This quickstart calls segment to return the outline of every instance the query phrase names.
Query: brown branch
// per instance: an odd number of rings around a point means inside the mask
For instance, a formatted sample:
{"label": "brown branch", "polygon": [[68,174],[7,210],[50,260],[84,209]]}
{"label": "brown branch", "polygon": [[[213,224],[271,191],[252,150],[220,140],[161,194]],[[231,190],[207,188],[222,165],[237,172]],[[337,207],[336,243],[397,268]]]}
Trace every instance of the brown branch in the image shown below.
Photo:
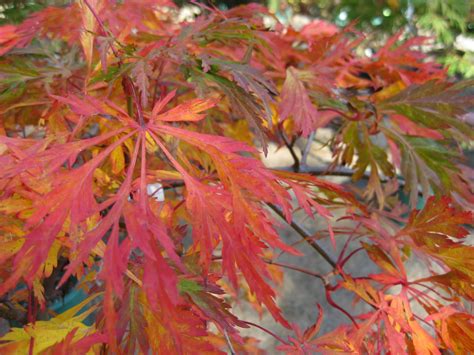
{"label": "brown branch", "polygon": [[295,152],[294,147],[295,140],[294,140],[291,142],[290,143],[284,133],[280,128],[280,135],[285,145],[289,151],[294,161],[293,170],[295,172],[299,172],[300,168],[300,162],[298,157]]}
{"label": "brown branch", "polygon": [[312,131],[310,135],[308,137],[305,147],[303,151],[302,157],[300,163],[301,167],[305,168],[307,165],[307,160],[310,153],[312,144],[314,140],[316,131]]}
{"label": "brown branch", "polygon": [[244,323],[257,328],[265,332],[273,337],[282,343],[282,344],[289,345],[289,343],[282,338],[271,331],[259,325],[249,321],[243,321],[243,323]]}
{"label": "brown branch", "polygon": [[[308,245],[309,245],[319,254],[335,269],[337,264],[326,252],[322,247],[320,247],[318,243],[311,238],[311,236],[304,228],[294,221],[291,221],[289,224],[297,233],[300,237],[304,239]],[[284,220],[287,221],[284,215],[278,207],[270,203],[266,204],[278,215]]]}
{"label": "brown branch", "polygon": [[265,259],[264,261],[269,264],[285,268],[292,270],[301,272],[308,275],[318,278],[326,284],[327,280],[324,276],[307,269],[301,268],[297,266],[273,261],[274,260]]}

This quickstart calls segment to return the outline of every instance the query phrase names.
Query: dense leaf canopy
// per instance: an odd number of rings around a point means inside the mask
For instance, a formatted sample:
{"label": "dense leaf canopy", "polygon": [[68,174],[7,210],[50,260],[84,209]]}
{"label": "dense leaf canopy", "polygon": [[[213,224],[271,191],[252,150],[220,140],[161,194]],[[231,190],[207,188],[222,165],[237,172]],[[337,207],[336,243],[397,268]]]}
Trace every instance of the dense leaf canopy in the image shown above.
{"label": "dense leaf canopy", "polygon": [[[403,41],[401,32],[394,36],[371,58],[355,55],[363,37],[352,25],[342,30],[324,21],[313,21],[300,31],[278,25],[269,30],[264,19],[273,16],[256,3],[224,11],[202,6],[202,15],[191,22],[178,22],[176,5],[166,0],[82,0],[65,7],[49,7],[35,13],[19,24],[0,27],[0,316],[8,315],[14,327],[0,341],[0,353],[38,353],[89,352],[184,354],[257,352],[254,340],[239,335],[239,330],[253,325],[231,314],[235,300],[246,298],[258,308],[263,306],[276,321],[295,332],[287,340],[277,336],[280,350],[293,354],[346,352],[439,354],[444,348],[462,354],[474,351],[474,320],[463,301],[474,301],[474,248],[465,241],[472,208],[472,171],[464,162],[459,145],[472,139],[474,132],[468,121],[473,100],[472,83],[448,81],[445,69],[429,60],[419,48],[427,39],[419,36]],[[330,305],[347,315],[348,323],[327,334],[318,333],[324,319],[322,309],[314,326],[303,331],[286,320],[276,302],[275,282],[283,268],[299,268],[278,263],[278,253],[301,254],[279,238],[278,214],[331,264],[332,271],[325,276],[299,269],[316,277]],[[325,173],[344,173],[367,183],[362,194],[321,178],[295,151],[297,139],[314,137],[315,130],[331,127],[334,135],[327,143],[334,156]],[[338,258],[332,259],[313,236],[307,235],[293,215],[301,209],[309,218],[322,217]],[[291,150],[296,162],[290,169],[267,169],[260,159],[259,150],[266,154],[270,143]],[[88,296],[82,303],[57,315],[50,306],[71,283]],[[333,295],[344,289],[369,306],[370,313],[352,314],[335,303]],[[352,275],[344,268],[349,259],[361,251],[381,272],[362,276]],[[410,279],[405,266],[414,259],[426,266],[427,277]],[[352,220],[353,228],[338,228],[339,221]],[[400,203],[401,196],[408,196],[408,203]]]}

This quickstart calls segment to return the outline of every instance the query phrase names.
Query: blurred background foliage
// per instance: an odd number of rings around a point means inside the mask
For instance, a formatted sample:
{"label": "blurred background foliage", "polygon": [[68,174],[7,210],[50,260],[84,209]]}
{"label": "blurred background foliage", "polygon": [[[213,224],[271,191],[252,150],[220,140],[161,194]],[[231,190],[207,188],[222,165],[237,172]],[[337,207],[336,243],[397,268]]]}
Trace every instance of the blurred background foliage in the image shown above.
{"label": "blurred background foliage", "polygon": [[[254,1],[244,0],[200,0],[224,9],[251,2],[257,2],[267,5],[271,12],[275,14],[281,22],[295,26],[306,23],[312,18],[318,18],[328,20],[342,27],[355,22],[357,28],[367,34],[366,49],[366,54],[369,55],[390,36],[403,29],[408,36],[424,35],[436,38],[427,50],[440,62],[448,66],[450,74],[465,78],[474,77],[474,0],[258,0]],[[0,24],[20,22],[31,13],[47,6],[62,6],[75,0],[0,0]],[[187,5],[188,1],[180,0],[174,0],[180,6]]]}

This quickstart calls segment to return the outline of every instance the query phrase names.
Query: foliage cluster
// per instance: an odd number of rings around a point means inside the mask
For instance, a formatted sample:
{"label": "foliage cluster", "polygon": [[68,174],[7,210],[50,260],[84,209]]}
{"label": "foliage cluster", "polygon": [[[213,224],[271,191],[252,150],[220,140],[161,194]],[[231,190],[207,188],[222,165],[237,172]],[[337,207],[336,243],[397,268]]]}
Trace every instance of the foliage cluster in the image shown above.
{"label": "foliage cluster", "polygon": [[381,42],[385,41],[387,37],[398,31],[402,28],[406,28],[413,35],[421,34],[433,36],[433,41],[427,49],[441,63],[449,67],[448,74],[466,77],[474,77],[474,49],[459,41],[459,37],[472,40],[474,32],[474,18],[472,8],[472,1],[468,0],[370,0],[364,1],[363,7],[360,0],[269,0],[269,7],[275,12],[285,12],[283,4],[288,4],[295,14],[304,13],[314,17],[326,19],[335,23],[339,26],[344,26],[355,21],[358,28],[367,32],[369,38],[365,45],[367,50],[376,50]]}
{"label": "foliage cluster", "polygon": [[[281,27],[269,30],[264,26],[263,15],[270,16],[265,8],[254,4],[223,11],[202,6],[204,14],[191,23],[178,23],[174,4],[166,0],[83,0],[66,7],[47,7],[19,24],[0,27],[0,316],[10,319],[14,328],[0,339],[0,353],[75,353],[258,353],[254,340],[239,335],[239,329],[255,325],[232,315],[232,301],[244,298],[271,313],[277,322],[294,331],[294,336],[280,340],[279,350],[292,354],[348,352],[438,354],[446,348],[460,355],[474,351],[474,319],[467,306],[474,300],[474,248],[465,241],[473,203],[472,170],[464,165],[459,144],[474,137],[468,113],[473,99],[472,82],[449,82],[445,70],[416,49],[427,39],[418,36],[402,43],[395,34],[371,59],[354,54],[364,36],[352,27],[341,29],[317,20],[298,31]],[[334,269],[327,276],[301,269],[315,277],[330,304],[348,317],[348,323],[326,334],[318,334],[324,314],[304,332],[284,318],[276,302],[275,282],[283,268],[297,268],[277,262],[278,253],[299,253],[281,241],[276,229],[279,215]],[[365,179],[368,185],[360,196],[319,177],[296,153],[295,141],[327,126],[335,127],[333,138],[328,143],[333,153],[332,172],[349,171],[354,181]],[[316,236],[306,235],[292,216],[301,209],[311,218],[319,216],[328,223],[324,236],[333,242],[334,251],[323,251]],[[260,161],[258,151],[266,152],[269,141],[292,151],[296,161],[291,170],[270,170]],[[87,295],[85,301],[57,315],[49,307],[72,284]],[[364,253],[381,271],[368,275],[351,275],[344,266],[356,253]],[[364,314],[352,314],[334,302],[334,293],[349,291],[371,310]],[[412,280],[405,268],[412,259],[426,266],[426,277]],[[333,216],[352,221],[355,228],[341,228]],[[409,205],[400,203],[400,195],[407,195]],[[424,209],[415,209],[424,200]]]}

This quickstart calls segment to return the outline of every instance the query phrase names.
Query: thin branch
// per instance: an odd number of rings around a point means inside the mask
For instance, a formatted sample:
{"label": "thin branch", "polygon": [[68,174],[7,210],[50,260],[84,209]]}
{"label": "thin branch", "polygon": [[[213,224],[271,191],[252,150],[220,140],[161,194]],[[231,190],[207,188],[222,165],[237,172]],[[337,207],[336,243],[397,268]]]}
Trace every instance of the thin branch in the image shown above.
{"label": "thin branch", "polygon": [[341,261],[339,263],[339,267],[342,268],[347,262],[351,257],[360,251],[364,250],[364,248],[362,247],[360,247],[354,250]]}
{"label": "thin branch", "polygon": [[[297,232],[297,234],[301,237],[319,254],[334,268],[336,268],[336,263],[317,242],[312,239],[310,234],[301,226],[297,222],[292,221],[291,223],[287,223]],[[284,215],[278,207],[270,203],[266,204],[278,215],[284,220],[287,221]]]}
{"label": "thin branch", "polygon": [[274,260],[265,259],[264,261],[269,264],[285,268],[292,270],[301,272],[308,275],[318,278],[324,283],[328,282],[324,276],[306,269],[296,266],[278,262],[272,261]]}
{"label": "thin branch", "polygon": [[355,327],[359,329],[359,325],[358,324],[355,320],[350,313],[340,306],[333,300],[330,292],[331,292],[327,286],[325,292],[325,293],[328,304],[337,309],[349,318],[354,325]]}
{"label": "thin branch", "polygon": [[[300,173],[304,173],[316,176],[336,176],[351,177],[355,172],[353,169],[341,166],[341,167],[332,168],[328,167],[310,167],[301,165],[299,171]],[[293,171],[293,167],[283,166],[285,167],[276,167],[272,170],[289,171]],[[401,176],[397,176],[398,182],[401,186],[405,186],[405,179]],[[370,172],[365,172],[361,179],[370,179]],[[380,182],[387,182],[389,179],[382,177]]]}
{"label": "thin branch", "polygon": [[412,285],[416,285],[424,287],[434,293],[439,297],[447,301],[452,301],[452,299],[447,296],[442,295],[441,293],[437,291],[433,288],[421,282],[414,281],[412,282],[408,282],[408,286],[410,290],[414,288],[410,286]]}
{"label": "thin branch", "polygon": [[280,135],[285,145],[289,151],[294,161],[293,170],[295,172],[299,172],[300,168],[300,162],[298,157],[294,149],[294,146],[295,140],[294,140],[291,142],[290,143],[282,130],[280,130]]}
{"label": "thin branch", "polygon": [[[299,170],[300,173],[306,173],[311,175],[320,176],[326,175],[331,176],[344,176],[351,177],[355,171],[351,169],[344,167],[338,167],[333,169],[329,169],[329,167],[315,167],[301,166]],[[293,167],[283,166],[285,167],[279,167],[273,168],[274,170],[287,171],[294,171]],[[369,175],[363,177],[369,177]]]}
{"label": "thin branch", "polygon": [[259,325],[249,321],[243,321],[243,323],[244,323],[257,328],[263,331],[272,336],[283,344],[288,345],[290,344],[282,338],[271,331]]}
{"label": "thin branch", "polygon": [[[318,231],[313,234],[310,239],[316,240],[324,238],[325,237],[318,237],[318,235],[323,235],[321,234],[326,233],[328,237],[329,233],[330,232],[321,230],[322,231]],[[292,247],[295,247],[301,244],[306,242],[306,239],[301,239],[297,241],[290,244],[288,244]],[[287,251],[282,250],[284,251],[280,251],[280,253],[274,258],[277,259],[287,252]]]}
{"label": "thin branch", "polygon": [[230,339],[226,330],[224,328],[223,332],[229,349],[231,355],[235,355],[236,353],[234,349]]}
{"label": "thin branch", "polygon": [[311,148],[315,135],[316,131],[312,131],[307,140],[300,163],[301,168],[302,167],[306,167],[308,157],[311,150]]}

